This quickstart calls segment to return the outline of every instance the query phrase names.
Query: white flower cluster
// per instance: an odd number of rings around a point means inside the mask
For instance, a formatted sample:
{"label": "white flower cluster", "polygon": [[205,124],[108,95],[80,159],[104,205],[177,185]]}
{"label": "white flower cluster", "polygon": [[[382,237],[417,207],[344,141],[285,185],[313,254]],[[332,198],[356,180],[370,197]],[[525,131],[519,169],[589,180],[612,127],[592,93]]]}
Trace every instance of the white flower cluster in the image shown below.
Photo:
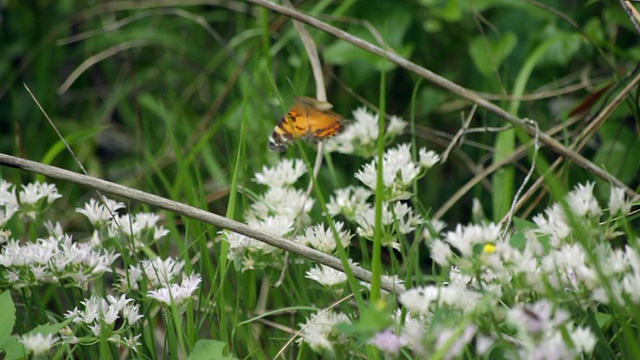
{"label": "white flower cluster", "polygon": [[332,310],[318,311],[315,315],[308,318],[306,323],[300,324],[301,332],[301,336],[295,341],[300,342],[304,342],[310,346],[312,350],[319,352],[334,353],[334,345],[343,345],[347,343],[348,337],[343,333],[337,330],[335,326],[341,323],[350,323],[349,319],[345,314],[333,312]]}
{"label": "white flower cluster", "polygon": [[[139,283],[144,282],[152,289],[147,292],[147,297],[154,299],[167,305],[176,306],[179,312],[184,311],[186,306],[201,283],[201,278],[199,274],[192,274],[188,275],[182,272],[186,263],[183,260],[177,261],[171,258],[162,259],[157,258],[153,260],[142,260],[138,265],[130,266],[127,272],[119,276],[118,287],[120,292],[126,292],[130,289],[139,290]],[[176,280],[181,277],[181,283]]]}
{"label": "white flower cluster", "polygon": [[[616,216],[629,214],[632,205],[619,189],[611,189],[608,220],[602,223],[603,212],[593,194],[594,183],[576,186],[566,197],[565,202],[553,204],[541,215],[534,216],[535,228],[523,228],[513,237],[505,237],[499,226],[488,222],[478,225],[458,226],[438,239],[429,236],[428,243],[433,261],[445,269],[449,268],[449,281],[411,289],[400,295],[399,300],[407,311],[403,329],[396,344],[405,344],[418,356],[429,357],[436,352],[446,354],[445,358],[456,357],[467,345],[472,337],[476,337],[475,354],[481,355],[504,335],[489,330],[484,318],[506,318],[516,332],[509,333],[510,347],[518,358],[546,358],[571,359],[593,351],[596,341],[595,335],[588,327],[576,326],[569,313],[561,308],[565,303],[571,301],[585,308],[614,303],[622,309],[640,306],[640,254],[637,250],[640,239],[635,239],[623,248],[614,249],[608,240],[618,234],[617,228],[624,225]],[[437,234],[443,228],[438,225],[433,227]],[[511,308],[501,308],[501,304],[511,304]],[[517,242],[518,235],[526,241]],[[448,348],[441,348],[446,342]]]}
{"label": "white flower cluster", "polygon": [[57,337],[53,333],[43,334],[38,332],[34,332],[23,335],[20,339],[20,341],[23,345],[25,349],[26,353],[33,353],[34,357],[39,357],[44,355],[48,353],[58,342]]}
{"label": "white flower cluster", "polygon": [[138,213],[134,215],[129,214],[119,215],[117,211],[126,207],[123,203],[119,202],[103,197],[101,201],[92,199],[81,208],[76,208],[76,212],[85,215],[96,229],[93,236],[93,241],[95,245],[101,244],[105,238],[117,238],[124,237],[127,241],[132,240],[135,248],[139,248],[152,242],[161,239],[170,232],[162,226],[157,225],[160,220],[159,215],[152,213]]}
{"label": "white flower cluster", "polygon": [[67,331],[66,341],[70,343],[89,345],[94,343],[100,339],[102,335],[110,341],[122,346],[135,350],[138,345],[139,334],[132,336],[135,331],[131,328],[144,316],[139,313],[139,305],[135,304],[133,299],[127,298],[125,294],[118,297],[109,295],[105,298],[93,296],[80,302],[82,309],[76,307],[72,310],[67,312],[64,316],[78,326],[86,326],[94,336],[78,338],[74,336],[72,331]]}
{"label": "white flower cluster", "polygon": [[[268,186],[267,192],[261,194],[245,213],[244,217],[248,225],[268,234],[280,237],[289,237],[297,227],[309,221],[309,213],[314,205],[314,200],[305,196],[304,192],[293,187],[297,180],[307,172],[304,163],[300,160],[283,159],[273,167],[263,167],[262,172],[255,175],[254,181],[260,184]],[[271,267],[282,268],[282,251],[274,247],[245,236],[227,231],[221,231],[221,238],[229,243],[229,251],[227,257],[234,262],[236,268],[241,270],[260,269]]]}
{"label": "white flower cluster", "polygon": [[113,263],[120,255],[113,252],[94,250],[89,243],[74,243],[70,235],[65,234],[60,236],[50,236],[44,239],[39,239],[34,243],[21,244],[19,240],[11,240],[2,246],[0,253],[0,263],[4,268],[3,280],[15,288],[39,285],[45,283],[57,283],[66,284],[86,289],[89,282],[106,272],[111,272],[111,267]]}
{"label": "white flower cluster", "polygon": [[[440,160],[438,155],[432,151],[427,152],[425,148],[420,149],[420,157],[419,161],[413,161],[411,153],[411,145],[407,143],[390,149],[385,152],[383,156],[383,163],[382,176],[384,191],[384,199],[387,201],[405,200],[410,198],[411,194],[408,189],[416,180],[425,174],[427,170]],[[377,184],[377,159],[365,165],[363,169],[356,173],[355,177],[374,192]]]}
{"label": "white flower cluster", "polygon": [[[25,239],[17,240],[12,238],[10,229],[21,228],[19,223],[10,222],[14,214],[23,214],[22,219],[37,220],[49,204],[59,197],[54,185],[35,183],[26,185],[16,194],[17,188],[4,180],[0,181],[0,284],[18,288],[50,283],[79,287],[87,291],[90,282],[110,270],[120,254],[100,248],[109,246],[108,239],[132,239],[138,242],[158,240],[167,234],[168,230],[158,225],[160,219],[158,215],[150,213],[122,215],[117,213],[125,204],[102,197],[102,201],[91,200],[76,211],[86,216],[95,228],[92,242],[74,242],[71,236],[65,233],[59,223],[44,222],[44,227],[50,235],[45,238],[39,238],[32,242]],[[49,333],[29,332],[20,338],[26,353],[32,353],[37,357],[45,356],[59,342],[67,344],[93,345],[105,338],[117,345],[136,350],[140,336],[133,328],[143,316],[139,312],[139,305],[125,295],[109,297],[92,296],[80,302],[80,306],[66,313],[66,317],[72,323],[59,331],[61,336]],[[144,287],[148,298],[174,307],[179,311],[183,311],[200,284],[202,278],[197,274],[186,275],[183,270],[186,262],[170,259],[157,259],[151,261],[143,260],[137,265],[132,265],[127,272],[121,271],[117,289],[122,293],[138,290]]]}
{"label": "white flower cluster", "polygon": [[[329,254],[333,254],[336,250],[336,241],[333,232],[331,228],[325,228],[324,224],[318,224],[305,228],[303,234],[297,236],[294,240],[304,245],[310,246],[322,252]],[[335,222],[334,226],[342,247],[346,247],[350,244],[350,240],[352,236],[348,230],[342,230],[345,225],[341,222]]]}
{"label": "white flower cluster", "polygon": [[10,219],[18,212],[21,212],[24,216],[34,220],[38,215],[46,210],[48,206],[61,196],[58,192],[55,184],[42,183],[38,182],[22,185],[18,195],[16,195],[16,188],[13,184],[0,178],[0,229],[5,226]]}
{"label": "white flower cluster", "polygon": [[[519,304],[510,309],[507,315],[508,322],[518,329],[517,335],[523,345],[519,351],[520,358],[534,358],[541,359],[545,358],[568,359],[575,359],[581,352],[590,353],[595,348],[597,338],[587,327],[580,327],[574,328],[571,324],[569,313],[561,309],[555,308],[551,302],[545,299],[534,303],[525,305]],[[568,344],[563,335],[568,334],[571,339],[572,347]]]}
{"label": "white flower cluster", "polygon": [[[425,222],[420,215],[416,214],[408,203],[401,201],[409,199],[411,195],[409,189],[418,178],[424,175],[429,168],[439,160],[437,154],[420,149],[420,161],[412,161],[410,144],[403,144],[385,151],[383,163],[383,180],[384,184],[382,214],[382,244],[398,249],[400,245],[399,240],[401,236],[411,233]],[[368,200],[376,188],[377,179],[376,168],[377,162],[374,160],[363,167],[355,176],[359,180],[369,188],[350,186],[346,188],[336,190],[327,206],[328,211],[331,216],[343,215],[346,219],[358,226],[357,231],[358,235],[370,240],[374,238],[375,218],[375,208]]]}
{"label": "white flower cluster", "polygon": [[[328,152],[338,152],[348,154],[355,154],[366,158],[370,157],[376,153],[377,143],[379,132],[378,122],[379,116],[369,113],[365,107],[358,107],[353,113],[353,122],[347,125],[344,131],[340,134],[330,139],[325,142],[325,150]],[[392,116],[384,134],[385,142],[387,144],[391,143],[396,136],[402,133],[407,123],[397,116]]]}

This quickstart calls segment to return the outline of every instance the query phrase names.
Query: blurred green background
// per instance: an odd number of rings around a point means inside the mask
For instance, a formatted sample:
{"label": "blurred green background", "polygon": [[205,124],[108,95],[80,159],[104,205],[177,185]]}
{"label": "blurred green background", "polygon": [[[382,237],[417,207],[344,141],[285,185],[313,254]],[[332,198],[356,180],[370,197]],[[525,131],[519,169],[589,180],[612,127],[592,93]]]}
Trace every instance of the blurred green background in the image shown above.
{"label": "blurred green background", "polygon": [[[5,1],[0,2],[0,151],[78,171],[78,167],[22,84],[28,86],[92,175],[224,213],[234,156],[238,150],[241,118],[247,116],[245,155],[240,172],[240,186],[250,188],[252,174],[284,155],[266,152],[267,137],[296,95],[316,95],[308,58],[290,19],[243,1]],[[639,35],[617,2],[583,1],[506,1],[502,0],[458,1],[326,1],[296,1],[295,7],[380,46],[382,40],[397,53],[461,85],[486,94],[504,108],[537,121],[543,130],[565,122],[580,103],[588,110],[578,122],[566,126],[555,137],[569,145],[591,115],[596,114],[634,70],[640,56]],[[442,152],[471,110],[472,105],[385,61],[308,26],[321,54],[329,98],[337,111],[347,116],[365,101],[378,106],[381,70],[385,71],[386,112],[409,120],[413,111],[417,130],[400,138]],[[479,131],[465,136],[459,149],[420,182],[419,195],[423,208],[436,210],[473,175],[491,163],[497,145],[509,153],[513,146],[500,140],[495,132]],[[638,132],[637,91],[608,120],[582,153],[633,187],[638,185]],[[443,216],[448,222],[467,221],[472,197],[480,197],[487,213],[503,214],[508,203],[491,197],[496,183],[487,178]],[[337,188],[355,183],[352,174],[367,160],[334,153],[334,174],[323,168],[321,178]],[[501,189],[518,187],[530,163],[526,158],[514,166]],[[501,120],[479,108],[469,126],[476,128],[504,126]],[[594,177],[573,166],[559,176],[569,184]],[[32,180],[34,175],[0,168],[0,175],[15,182]],[[87,192],[70,184],[57,184],[73,203]],[[585,105],[589,95],[604,88],[602,96]],[[510,95],[536,94],[517,103]],[[539,154],[551,162],[557,155],[545,150]],[[294,146],[287,156],[297,156]],[[415,90],[415,108],[410,104]]]}

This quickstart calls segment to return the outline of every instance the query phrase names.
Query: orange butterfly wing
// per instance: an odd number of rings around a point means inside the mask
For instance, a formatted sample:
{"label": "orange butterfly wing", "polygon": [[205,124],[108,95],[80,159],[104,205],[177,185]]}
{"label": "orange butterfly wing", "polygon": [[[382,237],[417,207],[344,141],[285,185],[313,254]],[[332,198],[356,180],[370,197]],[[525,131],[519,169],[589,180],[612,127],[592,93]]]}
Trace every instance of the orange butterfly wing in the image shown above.
{"label": "orange butterfly wing", "polygon": [[269,140],[269,149],[275,151],[286,151],[290,143],[297,139],[301,139],[307,141],[315,143],[321,141],[337,134],[343,129],[342,116],[330,110],[333,106],[326,102],[321,102],[309,97],[299,97],[293,106],[286,115],[275,128]]}

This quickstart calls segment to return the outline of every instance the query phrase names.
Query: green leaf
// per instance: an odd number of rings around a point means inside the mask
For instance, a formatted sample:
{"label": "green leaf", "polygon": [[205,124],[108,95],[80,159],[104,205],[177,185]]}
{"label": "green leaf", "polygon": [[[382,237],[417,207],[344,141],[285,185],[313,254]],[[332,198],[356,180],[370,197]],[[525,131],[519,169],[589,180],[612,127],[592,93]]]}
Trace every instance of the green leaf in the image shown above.
{"label": "green leaf", "polygon": [[593,18],[586,22],[584,27],[584,31],[591,40],[597,43],[605,41],[605,33],[601,22],[599,18]]}
{"label": "green leaf", "polygon": [[0,309],[3,309],[0,312],[0,344],[3,344],[6,339],[10,337],[14,327],[16,319],[16,309],[12,299],[9,291],[4,291],[0,296]]}
{"label": "green leaf", "polygon": [[350,335],[357,336],[359,335],[364,338],[369,338],[377,332],[379,332],[389,327],[392,323],[389,317],[388,309],[374,305],[370,305],[362,310],[358,320],[351,323],[341,323],[336,325],[337,330]]}
{"label": "green leaf", "polygon": [[484,75],[490,75],[494,73],[495,69],[498,69],[507,56],[513,51],[517,43],[517,38],[515,34],[511,32],[507,33],[497,41],[493,41],[481,36],[475,37],[471,42],[469,46],[469,51],[472,59],[477,69]]}
{"label": "green leaf", "polygon": [[573,59],[574,55],[578,52],[584,41],[584,39],[581,34],[574,32],[568,32],[560,29],[553,23],[547,26],[540,32],[540,36],[544,39],[543,44],[541,44],[539,48],[543,46],[548,45],[541,59],[540,64],[562,65],[566,65]]}
{"label": "green leaf", "polygon": [[[352,35],[372,43],[382,48],[386,45],[405,58],[409,58],[416,45],[403,43],[412,20],[412,14],[411,9],[400,4],[391,8],[382,7],[374,1],[366,6],[367,13],[372,15],[368,20],[376,32],[364,26],[351,26],[348,30]],[[340,40],[336,40],[323,50],[323,55],[328,64],[345,65],[350,64],[354,69],[365,73],[375,71],[389,71],[397,67],[396,65],[383,58]],[[381,38],[385,40],[382,44]]]}
{"label": "green leaf", "polygon": [[48,324],[40,325],[36,326],[35,328],[26,333],[27,334],[44,334],[42,335],[54,334],[58,333],[61,329],[68,325],[71,321],[72,320],[66,320],[65,322],[52,324],[46,323]]}
{"label": "green leaf", "polygon": [[[366,67],[368,66],[370,70],[385,71],[390,71],[397,67],[397,65],[381,57],[368,52],[348,43],[341,41],[337,41],[326,49],[323,54],[327,62],[336,65],[344,65],[358,61],[359,66],[361,64]],[[394,49],[397,54],[405,58],[409,58],[414,49],[413,45],[407,44]]]}
{"label": "green leaf", "polygon": [[223,355],[223,351],[227,344],[217,340],[205,339],[199,339],[196,343],[191,353],[188,357],[188,360],[228,360],[237,359],[236,357],[228,356]]}
{"label": "green leaf", "polygon": [[432,8],[432,15],[440,18],[448,22],[459,22],[462,18],[462,11],[460,7],[459,2],[455,0],[450,0],[445,2],[444,1],[444,6]]}
{"label": "green leaf", "polygon": [[509,242],[511,246],[518,249],[522,249],[525,247],[527,240],[524,234],[526,230],[538,227],[533,222],[523,219],[514,216],[513,220],[514,226],[515,224],[516,232],[512,236]]}
{"label": "green leaf", "polygon": [[[96,127],[92,127],[88,129],[83,129],[65,136],[65,141],[72,147],[76,144],[81,143],[93,137],[97,134],[110,127],[107,126],[98,126]],[[51,164],[58,154],[66,150],[66,145],[61,141],[63,140],[58,140],[54,145],[50,147],[46,154],[44,156],[41,161],[44,164]]]}
{"label": "green leaf", "polygon": [[610,314],[599,312],[595,312],[594,315],[596,320],[599,327],[605,331],[608,329],[612,322],[612,317]]}
{"label": "green leaf", "polygon": [[600,132],[604,140],[598,149],[592,161],[597,165],[604,166],[606,171],[624,182],[629,183],[635,179],[640,171],[640,143],[631,127],[623,123],[615,124],[612,121],[601,128]]}
{"label": "green leaf", "polygon": [[3,358],[6,360],[12,360],[25,358],[26,352],[21,342],[15,336],[11,336],[5,340],[2,344],[2,348],[5,352],[6,356]]}

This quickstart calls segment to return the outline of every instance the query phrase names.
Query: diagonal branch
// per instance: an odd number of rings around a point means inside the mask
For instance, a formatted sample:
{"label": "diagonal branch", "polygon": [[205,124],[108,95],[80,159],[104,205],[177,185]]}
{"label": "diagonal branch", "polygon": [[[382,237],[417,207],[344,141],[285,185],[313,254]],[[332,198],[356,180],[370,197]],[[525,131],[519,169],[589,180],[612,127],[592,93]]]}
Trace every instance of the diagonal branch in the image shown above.
{"label": "diagonal branch", "polygon": [[[162,209],[247,236],[257,240],[293,253],[341,271],[345,271],[340,260],[324,253],[296,243],[292,241],[266,234],[239,222],[187,205],[158,196],[100,179],[32,161],[0,153],[0,165],[19,169],[40,174],[52,178],[67,181],[106,193],[134,200]],[[371,272],[352,265],[351,269],[356,278],[371,283]],[[383,280],[382,288],[388,291],[399,293],[404,292],[404,286]]]}
{"label": "diagonal branch", "polygon": [[[395,53],[386,51],[381,48],[315,18],[293,9],[287,8],[266,0],[247,0],[253,3],[259,5],[317,28],[356,46],[379,56],[383,57],[399,66],[408,70],[459,96],[464,98],[486,109],[502,118],[516,127],[525,131],[532,137],[536,134],[535,128],[526,124],[524,120],[512,114],[483,98],[478,94],[436,74],[431,71],[412,62]],[[638,195],[634,191],[621,181],[579,154],[566,147],[546,133],[539,133],[539,140],[557,153],[574,162],[588,171],[625,190],[628,195],[635,199]]]}

